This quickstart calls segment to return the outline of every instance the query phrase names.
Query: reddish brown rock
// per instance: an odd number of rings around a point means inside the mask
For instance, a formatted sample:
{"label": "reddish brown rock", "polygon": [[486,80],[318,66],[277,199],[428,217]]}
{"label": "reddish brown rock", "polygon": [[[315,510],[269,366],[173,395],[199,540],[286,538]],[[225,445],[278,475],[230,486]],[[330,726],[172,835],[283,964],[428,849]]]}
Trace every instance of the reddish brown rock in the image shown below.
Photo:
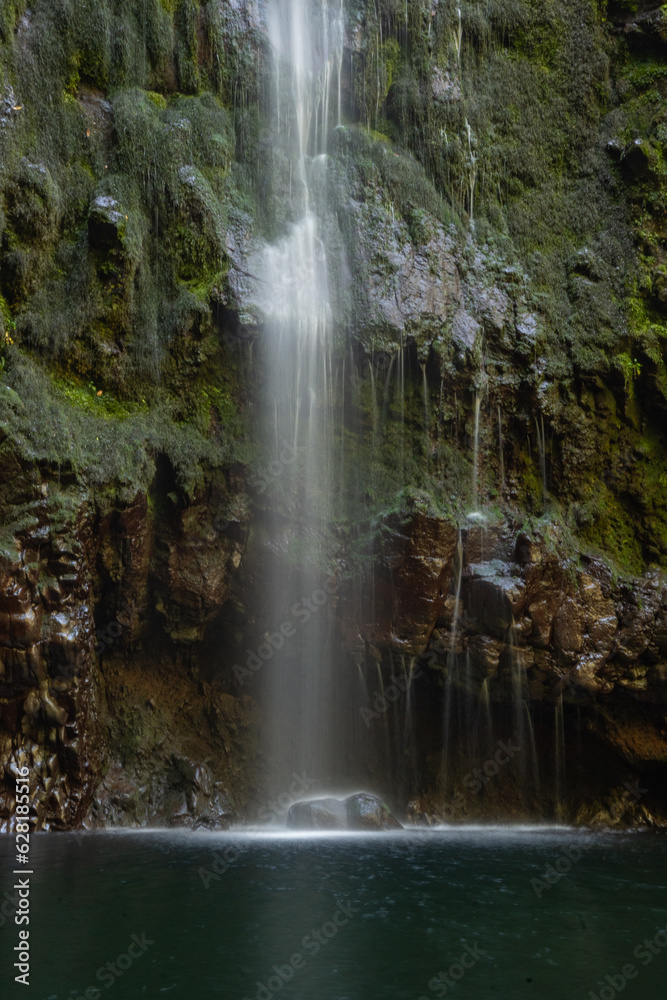
{"label": "reddish brown rock", "polygon": [[450,522],[418,512],[406,515],[396,514],[388,516],[382,523],[375,538],[366,570],[353,582],[344,586],[340,604],[340,615],[345,644],[350,651],[361,651],[368,645],[417,655],[424,650],[443,606],[451,583],[453,562],[458,540],[458,531]]}

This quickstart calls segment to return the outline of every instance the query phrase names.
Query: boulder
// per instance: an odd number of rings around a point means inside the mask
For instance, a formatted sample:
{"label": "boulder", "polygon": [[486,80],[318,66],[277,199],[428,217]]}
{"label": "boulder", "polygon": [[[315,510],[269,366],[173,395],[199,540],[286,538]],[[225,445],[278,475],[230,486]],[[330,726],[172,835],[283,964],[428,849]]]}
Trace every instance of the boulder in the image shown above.
{"label": "boulder", "polygon": [[402,829],[401,825],[388,808],[377,796],[367,793],[356,793],[344,799],[330,797],[295,803],[290,809],[287,818],[287,828],[302,830],[380,830]]}

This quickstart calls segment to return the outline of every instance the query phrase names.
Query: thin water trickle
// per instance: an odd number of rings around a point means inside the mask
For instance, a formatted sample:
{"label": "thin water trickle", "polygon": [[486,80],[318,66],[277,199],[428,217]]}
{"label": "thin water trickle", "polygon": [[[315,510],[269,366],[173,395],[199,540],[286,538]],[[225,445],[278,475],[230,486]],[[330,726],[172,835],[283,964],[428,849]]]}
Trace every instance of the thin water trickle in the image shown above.
{"label": "thin water trickle", "polygon": [[448,790],[451,749],[452,709],[454,690],[454,677],[457,667],[456,639],[460,605],[464,558],[462,534],[459,530],[457,546],[454,563],[455,596],[450,634],[449,652],[447,658],[447,670],[445,688],[443,731],[443,788],[446,795]]}
{"label": "thin water trickle", "polygon": [[454,39],[457,56],[457,64],[460,68],[461,51],[463,35],[462,28],[462,16],[461,9],[457,7],[456,9],[457,13],[457,26],[454,33]]}
{"label": "thin water trickle", "polygon": [[502,414],[500,405],[498,405],[498,433],[499,453],[500,491],[501,497],[504,492],[505,488],[504,448],[503,440],[502,419]]}
{"label": "thin water trickle", "polygon": [[478,507],[478,483],[479,449],[480,418],[481,402],[481,394],[478,390],[475,394],[474,411],[474,433],[473,456],[472,487],[472,507],[473,511],[477,511]]}
{"label": "thin water trickle", "polygon": [[481,685],[479,697],[485,723],[486,727],[486,740],[488,745],[492,745],[494,738],[494,729],[488,677],[485,677]]}
{"label": "thin water trickle", "polygon": [[405,481],[405,350],[402,335],[401,333],[401,345],[399,351],[399,389],[400,411],[400,479],[403,484]]}
{"label": "thin water trickle", "polygon": [[565,748],[564,717],[563,696],[561,692],[554,708],[555,734],[554,762],[555,772],[554,778],[555,798],[555,814],[556,818],[563,816],[563,796],[565,773]]}
{"label": "thin water trickle", "polygon": [[422,373],[422,388],[424,407],[424,420],[426,444],[426,453],[428,458],[430,451],[430,424],[429,401],[429,395],[426,368],[426,363],[420,365]]}
{"label": "thin water trickle", "polygon": [[525,714],[527,694],[526,671],[522,652],[516,641],[516,628],[513,622],[508,631],[508,639],[510,662],[512,698],[513,731],[515,739],[524,752],[519,756],[519,767],[523,780],[526,780],[528,772],[528,762],[532,749],[527,746]]}
{"label": "thin water trickle", "polygon": [[540,416],[539,421],[536,415],[535,419],[536,435],[537,439],[542,489],[542,505],[545,506],[547,501],[547,486],[546,463],[546,440],[544,422],[544,417]]}

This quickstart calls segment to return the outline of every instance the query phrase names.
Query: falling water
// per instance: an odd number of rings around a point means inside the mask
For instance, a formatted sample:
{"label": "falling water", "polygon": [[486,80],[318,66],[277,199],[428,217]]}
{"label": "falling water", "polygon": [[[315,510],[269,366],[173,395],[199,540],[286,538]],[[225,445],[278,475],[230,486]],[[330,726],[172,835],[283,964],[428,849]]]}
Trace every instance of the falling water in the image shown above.
{"label": "falling water", "polygon": [[557,820],[563,817],[563,790],[565,774],[565,750],[564,717],[563,697],[561,692],[554,709],[555,723],[555,770],[554,779],[555,801],[555,812]]}
{"label": "falling water", "polygon": [[481,686],[479,695],[480,705],[483,712],[483,716],[486,728],[486,740],[489,745],[493,744],[494,729],[489,687],[489,678],[485,677]]}
{"label": "falling water", "polygon": [[461,50],[463,37],[462,24],[462,18],[461,9],[457,7],[457,26],[454,31],[454,41],[457,57],[457,65],[460,69]]}
{"label": "falling water", "polygon": [[399,350],[399,389],[400,411],[400,479],[403,484],[405,481],[405,351],[403,341],[403,336],[401,333],[401,344]]}
{"label": "falling water", "polygon": [[472,507],[473,511],[477,511],[478,505],[478,479],[479,445],[480,414],[481,404],[481,394],[478,390],[475,395],[474,412],[474,435],[473,458],[472,489]]}
{"label": "falling water", "polygon": [[473,143],[473,136],[471,127],[466,118],[465,127],[467,136],[468,152],[468,160],[467,164],[468,170],[467,184],[468,206],[468,212],[471,225],[474,225],[474,196],[477,178],[477,156],[474,150]]}
{"label": "falling water", "polygon": [[374,370],[372,361],[369,357],[368,362],[370,376],[371,396],[372,435],[372,449],[374,455],[375,453],[378,431],[378,414],[377,393]]}
{"label": "falling water", "polygon": [[[513,729],[515,738],[524,751],[519,757],[519,766],[522,779],[525,783],[528,772],[527,764],[533,748],[527,746],[526,731],[526,717],[530,715],[527,707],[526,674],[525,666],[522,652],[516,641],[516,627],[513,622],[508,631],[511,679],[513,719]],[[532,722],[529,729],[532,735]]]}
{"label": "falling water", "polygon": [[542,415],[539,420],[535,417],[536,434],[537,440],[541,475],[542,491],[542,504],[545,505],[547,500],[546,454],[546,441],[544,423],[544,419]]}
{"label": "falling water", "polygon": [[293,222],[282,240],[264,249],[253,263],[253,271],[260,276],[254,298],[264,318],[273,446],[288,444],[300,460],[269,482],[269,536],[275,556],[267,616],[276,630],[265,638],[276,651],[269,668],[270,749],[274,784],[296,770],[327,781],[333,752],[332,690],[329,618],[337,584],[325,572],[332,489],[332,325],[326,248],[322,237],[325,206],[327,132],[331,124],[330,95],[335,86],[340,120],[340,68],[342,57],[342,2],[281,0],[271,5],[266,22],[275,65],[273,106],[276,110],[281,142],[290,155]]}
{"label": "falling water", "polygon": [[452,723],[452,712],[454,677],[457,667],[456,639],[460,607],[464,557],[462,536],[460,530],[458,540],[454,564],[455,596],[450,637],[450,646],[447,661],[447,674],[445,684],[443,755],[443,783],[445,793],[448,785],[450,758],[450,743]]}
{"label": "falling water", "polygon": [[504,492],[505,486],[504,450],[503,439],[501,406],[498,404],[498,432],[499,454],[499,461],[500,481],[499,485],[501,497]]}
{"label": "falling water", "polygon": [[422,388],[424,407],[424,420],[427,455],[427,460],[430,453],[430,424],[429,401],[429,396],[428,383],[426,369],[426,364],[422,363],[420,367],[422,372]]}

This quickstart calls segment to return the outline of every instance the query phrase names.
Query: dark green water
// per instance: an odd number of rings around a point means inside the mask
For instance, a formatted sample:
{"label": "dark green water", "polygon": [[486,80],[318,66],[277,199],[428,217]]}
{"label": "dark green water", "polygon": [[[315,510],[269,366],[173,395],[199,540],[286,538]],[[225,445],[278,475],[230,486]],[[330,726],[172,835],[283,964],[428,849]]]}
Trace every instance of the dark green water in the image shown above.
{"label": "dark green water", "polygon": [[[667,935],[659,936],[651,954],[641,943],[667,926],[667,837],[650,834],[592,834],[562,831],[480,828],[374,836],[350,835],[303,837],[186,833],[109,833],[37,836],[32,839],[31,982],[29,989],[13,984],[11,949],[17,942],[17,929],[9,919],[1,926],[2,996],[57,1000],[77,997],[144,998],[293,998],[297,1000],[360,1000],[453,997],[463,1000],[545,1000],[596,996],[664,1000],[667,975]],[[557,862],[566,872],[538,897],[530,883]],[[2,839],[2,894],[8,889],[13,863],[13,839]],[[212,873],[217,850],[221,875],[204,886],[201,869]],[[565,850],[583,844],[581,860],[567,862]],[[622,987],[622,968],[630,962],[636,972]],[[109,970],[95,978],[108,962],[121,976]],[[434,980],[442,970],[451,985]]]}

